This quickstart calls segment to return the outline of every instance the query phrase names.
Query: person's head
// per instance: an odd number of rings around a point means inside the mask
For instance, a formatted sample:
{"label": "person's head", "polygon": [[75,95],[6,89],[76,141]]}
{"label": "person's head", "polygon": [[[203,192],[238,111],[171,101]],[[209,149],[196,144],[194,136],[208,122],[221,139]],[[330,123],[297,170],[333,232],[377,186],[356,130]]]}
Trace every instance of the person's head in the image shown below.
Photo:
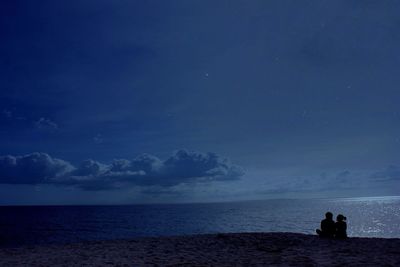
{"label": "person's head", "polygon": [[339,214],[336,219],[338,220],[336,221],[341,221],[339,222],[344,221],[346,220],[346,217],[341,214]]}
{"label": "person's head", "polygon": [[332,220],[333,216],[334,215],[330,212],[328,212],[325,214],[325,218],[331,220]]}

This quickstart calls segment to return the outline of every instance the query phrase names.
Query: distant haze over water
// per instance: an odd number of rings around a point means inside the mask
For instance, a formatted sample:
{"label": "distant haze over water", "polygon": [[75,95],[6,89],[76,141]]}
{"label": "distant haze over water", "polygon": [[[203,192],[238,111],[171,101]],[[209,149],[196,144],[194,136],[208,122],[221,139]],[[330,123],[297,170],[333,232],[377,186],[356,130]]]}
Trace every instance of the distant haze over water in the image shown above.
{"label": "distant haze over water", "polygon": [[327,210],[333,212],[335,217],[340,213],[345,215],[348,220],[348,236],[371,237],[400,238],[400,196],[382,197],[296,200],[272,200],[220,203],[194,204],[127,205],[123,206],[6,206],[0,207],[0,246],[13,246],[56,243],[67,243],[94,240],[121,239],[152,236],[199,234],[227,232],[293,232],[313,234]]}

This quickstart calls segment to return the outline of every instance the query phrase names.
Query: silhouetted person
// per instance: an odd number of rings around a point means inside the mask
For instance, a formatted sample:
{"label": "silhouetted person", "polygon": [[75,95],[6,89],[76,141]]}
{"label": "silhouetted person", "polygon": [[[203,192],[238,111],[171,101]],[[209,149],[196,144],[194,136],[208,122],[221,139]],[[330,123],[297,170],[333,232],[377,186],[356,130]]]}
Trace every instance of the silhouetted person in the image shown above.
{"label": "silhouetted person", "polygon": [[324,218],[321,222],[321,229],[317,229],[316,231],[317,233],[320,237],[333,238],[335,235],[336,230],[335,223],[333,220],[333,215],[331,212],[327,212],[325,215],[325,220]]}
{"label": "silhouetted person", "polygon": [[336,231],[335,234],[335,238],[342,239],[348,238],[347,237],[347,228],[346,217],[341,214],[339,214],[336,219],[337,219],[336,223],[335,224]]}

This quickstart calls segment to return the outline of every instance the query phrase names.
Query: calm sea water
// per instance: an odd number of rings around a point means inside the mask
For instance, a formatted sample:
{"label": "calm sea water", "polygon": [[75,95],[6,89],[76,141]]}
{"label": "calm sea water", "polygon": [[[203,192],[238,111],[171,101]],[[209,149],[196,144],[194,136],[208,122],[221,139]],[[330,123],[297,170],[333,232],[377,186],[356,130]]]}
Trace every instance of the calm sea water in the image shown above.
{"label": "calm sea water", "polygon": [[309,200],[273,200],[204,204],[142,205],[116,206],[34,206],[0,207],[0,246],[13,246],[56,243],[66,243],[93,240],[120,239],[137,237],[227,232],[266,232],[270,231],[287,232],[295,232],[313,234],[327,210],[336,214],[341,213],[348,217],[348,232],[350,236],[375,237],[393,237],[400,238],[400,197],[375,197],[368,198],[327,199]]}

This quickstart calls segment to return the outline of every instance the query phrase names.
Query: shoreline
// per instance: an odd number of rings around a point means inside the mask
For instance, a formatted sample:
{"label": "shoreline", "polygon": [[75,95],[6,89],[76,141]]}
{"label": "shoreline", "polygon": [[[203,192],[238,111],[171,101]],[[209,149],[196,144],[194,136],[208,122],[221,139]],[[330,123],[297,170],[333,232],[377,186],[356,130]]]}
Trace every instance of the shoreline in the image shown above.
{"label": "shoreline", "polygon": [[400,238],[381,238],[351,237],[345,240],[323,239],[315,235],[309,235],[297,233],[230,233],[156,237],[146,237],[131,239],[96,241],[58,245],[43,245],[8,248],[0,248],[0,266],[337,266],[341,265],[352,266],[400,266]]}

